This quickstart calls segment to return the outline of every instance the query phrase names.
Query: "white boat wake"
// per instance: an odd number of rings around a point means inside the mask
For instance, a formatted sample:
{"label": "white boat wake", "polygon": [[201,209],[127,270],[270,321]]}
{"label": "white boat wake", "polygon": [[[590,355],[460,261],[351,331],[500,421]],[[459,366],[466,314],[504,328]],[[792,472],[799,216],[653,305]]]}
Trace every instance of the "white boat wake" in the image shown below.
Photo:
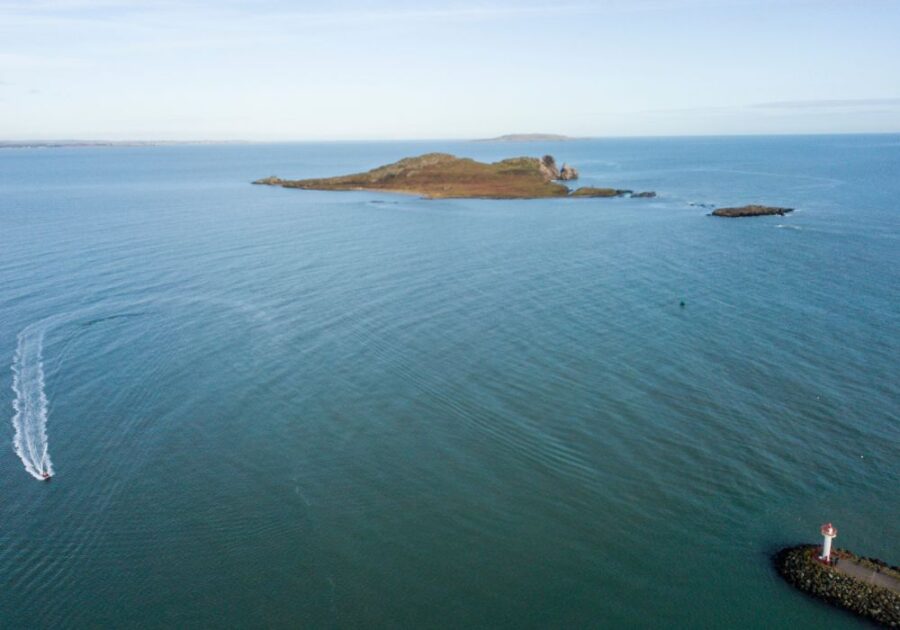
{"label": "white boat wake", "polygon": [[38,480],[45,480],[45,474],[53,476],[53,466],[49,456],[46,426],[48,418],[48,401],[46,396],[42,353],[45,328],[28,326],[19,334],[17,350],[12,366],[14,375],[12,388],[16,395],[13,405],[15,412],[13,423],[15,431],[14,448],[29,473]]}
{"label": "white boat wake", "polygon": [[[132,300],[99,304],[68,313],[62,313],[37,321],[26,327],[19,333],[17,348],[11,368],[14,374],[12,388],[16,396],[13,402],[14,414],[12,421],[15,433],[13,443],[15,451],[23,463],[26,471],[39,481],[55,475],[48,448],[47,424],[49,413],[49,404],[45,389],[45,377],[43,359],[43,346],[47,332],[59,326],[85,319],[84,327],[116,319],[136,317],[167,307],[183,308],[194,305],[214,305],[240,314],[247,319],[270,326],[272,320],[264,311],[250,304],[201,296],[188,297],[151,295],[142,300]],[[131,312],[121,312],[127,309]]]}

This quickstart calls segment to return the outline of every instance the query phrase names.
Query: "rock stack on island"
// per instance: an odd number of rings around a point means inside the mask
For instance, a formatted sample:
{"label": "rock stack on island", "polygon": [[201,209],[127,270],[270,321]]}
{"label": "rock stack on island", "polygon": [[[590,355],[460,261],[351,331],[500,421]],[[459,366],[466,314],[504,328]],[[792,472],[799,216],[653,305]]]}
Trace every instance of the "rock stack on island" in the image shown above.
{"label": "rock stack on island", "polygon": [[577,169],[569,165],[564,163],[560,170],[560,174],[558,179],[562,181],[569,181],[578,179],[579,175]]}
{"label": "rock stack on island", "polygon": [[543,176],[551,180],[556,180],[560,179],[560,172],[556,165],[555,158],[551,155],[544,155],[540,161],[539,168]]}

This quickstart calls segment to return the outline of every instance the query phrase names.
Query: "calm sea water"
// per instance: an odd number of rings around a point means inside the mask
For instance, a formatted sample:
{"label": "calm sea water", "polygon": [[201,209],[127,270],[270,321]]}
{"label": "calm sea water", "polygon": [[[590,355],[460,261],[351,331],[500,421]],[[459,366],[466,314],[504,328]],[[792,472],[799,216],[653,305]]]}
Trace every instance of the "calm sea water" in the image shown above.
{"label": "calm sea water", "polygon": [[[769,558],[780,546],[818,539],[818,525],[830,519],[840,529],[839,546],[900,564],[900,135],[583,141],[559,144],[419,143],[313,144],[4,150],[0,154],[0,399],[4,425],[0,463],[0,627],[507,627],[656,626],[808,628],[859,625],[853,617],[815,602],[780,582]],[[393,195],[296,191],[247,184],[260,176],[302,177],[352,172],[434,149],[484,159],[549,153],[580,168],[583,183],[659,191],[656,200],[429,201]],[[715,219],[695,203],[726,205],[754,202],[797,207],[794,215],[740,220]],[[56,475],[50,484],[33,477],[51,465]]]}

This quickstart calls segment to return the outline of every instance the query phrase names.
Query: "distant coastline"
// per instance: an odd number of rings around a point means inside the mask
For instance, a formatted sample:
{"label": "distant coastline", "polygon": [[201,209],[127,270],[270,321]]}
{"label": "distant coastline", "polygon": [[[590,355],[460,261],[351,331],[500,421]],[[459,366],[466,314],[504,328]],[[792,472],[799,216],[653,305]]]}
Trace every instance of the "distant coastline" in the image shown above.
{"label": "distant coastline", "polygon": [[524,134],[508,134],[495,137],[475,140],[477,142],[509,142],[513,143],[518,142],[562,142],[575,141],[581,139],[558,134],[534,133],[526,133]]}
{"label": "distant coastline", "polygon": [[101,147],[138,147],[161,146],[204,145],[235,145],[250,144],[250,141],[238,140],[225,140],[221,141],[209,140],[183,141],[168,141],[164,140],[156,141],[148,140],[144,141],[138,140],[114,141],[110,140],[78,140],[60,139],[58,140],[42,140],[0,141],[0,149],[45,148],[78,148]]}

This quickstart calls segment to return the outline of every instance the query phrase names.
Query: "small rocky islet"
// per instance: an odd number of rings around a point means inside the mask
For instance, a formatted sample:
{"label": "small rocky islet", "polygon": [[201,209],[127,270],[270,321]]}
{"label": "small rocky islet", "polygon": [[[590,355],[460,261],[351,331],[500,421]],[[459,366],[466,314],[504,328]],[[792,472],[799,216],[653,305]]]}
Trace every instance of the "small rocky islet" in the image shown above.
{"label": "small rocky islet", "polygon": [[633,198],[656,198],[656,193],[652,191],[636,192],[626,189],[603,188],[591,187],[582,187],[572,192],[570,196],[578,198],[596,198],[623,197],[627,196]]}
{"label": "small rocky islet", "polygon": [[773,215],[782,216],[793,211],[793,208],[776,207],[757,205],[753,204],[739,207],[717,208],[711,214],[711,216],[731,218],[735,218],[757,216],[771,216]]}
{"label": "small rocky islet", "polygon": [[900,628],[900,568],[891,566],[879,559],[860,557],[844,549],[832,549],[833,563],[823,562],[817,557],[821,548],[815,545],[803,544],[781,549],[773,558],[775,568],[786,581],[810,595],[833,605],[841,607],[886,627]]}
{"label": "small rocky islet", "polygon": [[[337,191],[371,191],[413,194],[429,199],[475,198],[490,199],[595,198],[628,197],[638,199],[651,199],[657,196],[656,192],[603,187],[584,186],[573,190],[563,183],[579,179],[577,168],[565,163],[559,168],[552,156],[511,158],[492,163],[485,163],[444,153],[431,153],[405,159],[364,172],[334,177],[290,180],[272,176],[256,180],[253,184],[312,190]],[[784,215],[793,209],[758,205],[716,209],[710,215],[730,218],[751,216]]]}

